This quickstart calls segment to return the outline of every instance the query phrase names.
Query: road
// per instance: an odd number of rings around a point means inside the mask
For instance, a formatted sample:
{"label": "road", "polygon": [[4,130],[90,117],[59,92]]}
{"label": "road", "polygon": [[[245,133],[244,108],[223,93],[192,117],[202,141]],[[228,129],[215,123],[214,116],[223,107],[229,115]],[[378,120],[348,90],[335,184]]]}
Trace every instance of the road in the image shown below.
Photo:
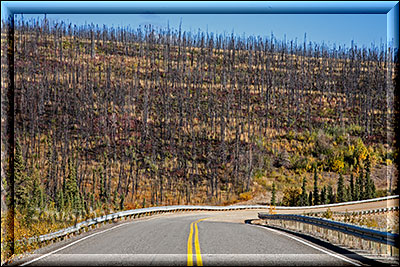
{"label": "road", "polygon": [[198,266],[217,265],[318,265],[357,266],[359,262],[293,235],[260,226],[245,224],[243,218],[257,218],[257,213],[263,210],[252,211],[202,212],[197,212],[174,214],[166,214],[114,223],[43,248],[17,262],[26,266],[61,265],[178,265]]}

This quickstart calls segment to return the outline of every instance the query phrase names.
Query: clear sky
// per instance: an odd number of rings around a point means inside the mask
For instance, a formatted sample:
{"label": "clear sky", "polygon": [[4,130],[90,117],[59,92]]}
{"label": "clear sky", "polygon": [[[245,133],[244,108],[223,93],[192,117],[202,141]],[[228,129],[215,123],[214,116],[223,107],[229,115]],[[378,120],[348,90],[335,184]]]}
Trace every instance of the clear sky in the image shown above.
{"label": "clear sky", "polygon": [[[381,46],[381,43],[386,43],[387,25],[386,14],[216,14],[104,14],[48,14],[47,18],[79,25],[90,24],[98,24],[101,28],[103,24],[116,27],[121,26],[129,26],[135,30],[140,25],[151,24],[157,27],[167,28],[168,22],[171,28],[178,29],[180,21],[182,20],[182,30],[197,33],[198,30],[230,35],[233,31],[235,35],[246,36],[254,35],[264,37],[271,36],[271,31],[278,40],[283,40],[285,34],[287,40],[296,40],[303,43],[305,32],[307,35],[307,42],[311,41],[319,43],[323,42],[331,47],[334,44],[349,47],[352,40],[359,46],[363,46],[370,47],[372,42],[376,46]],[[28,20],[32,18],[43,18],[44,14],[24,14],[24,20]],[[20,19],[20,14],[15,16]]]}

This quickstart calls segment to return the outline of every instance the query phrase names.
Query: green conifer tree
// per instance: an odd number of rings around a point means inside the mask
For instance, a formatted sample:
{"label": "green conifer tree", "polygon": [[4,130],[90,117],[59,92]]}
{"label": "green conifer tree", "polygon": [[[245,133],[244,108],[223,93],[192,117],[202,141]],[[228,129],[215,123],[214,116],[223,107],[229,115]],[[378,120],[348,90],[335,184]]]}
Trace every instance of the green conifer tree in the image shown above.
{"label": "green conifer tree", "polygon": [[31,194],[32,194],[31,200],[32,204],[32,206],[36,208],[41,206],[40,205],[41,191],[40,182],[37,176],[33,180],[32,190]]}
{"label": "green conifer tree", "polygon": [[64,194],[63,192],[64,190],[62,189],[57,192],[57,203],[58,211],[60,211],[60,212],[64,210],[65,206]]}
{"label": "green conifer tree", "polygon": [[363,174],[363,170],[361,170],[358,178],[357,181],[359,192],[358,199],[356,200],[362,200],[366,198],[364,198],[365,196],[365,187]]}
{"label": "green conifer tree", "polygon": [[376,187],[372,179],[371,178],[372,184],[372,194],[371,198],[375,198],[376,196]]}
{"label": "green conifer tree", "polygon": [[335,195],[333,193],[333,189],[331,185],[328,185],[327,192],[328,204],[332,204],[336,202]]}
{"label": "green conifer tree", "polygon": [[271,201],[271,205],[274,206],[276,205],[276,186],[274,182],[273,181],[272,188],[272,192]]}
{"label": "green conifer tree", "polygon": [[320,200],[322,205],[327,204],[326,188],[326,186],[324,186],[321,191],[320,198]]}
{"label": "green conifer tree", "polygon": [[314,198],[313,205],[319,205],[320,201],[319,197],[318,182],[318,178],[317,169],[315,166],[314,173],[314,189],[313,196]]}
{"label": "green conifer tree", "polygon": [[77,216],[81,215],[83,210],[83,202],[81,197],[79,193],[76,193],[73,197],[73,205],[74,211],[76,215]]}
{"label": "green conifer tree", "polygon": [[114,209],[118,209],[119,205],[118,199],[118,195],[117,190],[115,190],[113,195]]}
{"label": "green conifer tree", "polygon": [[33,187],[32,183],[32,179],[27,175],[25,163],[22,154],[22,150],[20,144],[18,140],[16,140],[15,148],[14,165],[14,200],[15,205],[18,210],[23,211],[27,209],[31,201],[32,187]]}
{"label": "green conifer tree", "polygon": [[344,201],[347,202],[347,201],[351,201],[352,199],[351,193],[351,189],[350,185],[346,186],[345,188]]}
{"label": "green conifer tree", "polygon": [[308,204],[309,206],[313,206],[313,193],[311,190],[309,193],[308,200]]}
{"label": "green conifer tree", "polygon": [[376,190],[375,185],[370,175],[371,171],[371,162],[369,154],[368,153],[366,160],[366,173],[365,184],[366,182],[365,189],[365,195],[366,199],[370,199],[375,197],[376,193]]}
{"label": "green conifer tree", "polygon": [[353,173],[351,173],[350,176],[350,196],[349,200],[354,201],[356,200],[355,189],[354,180]]}
{"label": "green conifer tree", "polygon": [[45,207],[44,208],[45,204],[45,195],[44,190],[41,186],[40,191],[40,196],[39,207],[40,209],[44,209]]}
{"label": "green conifer tree", "polygon": [[106,200],[106,194],[104,184],[104,177],[102,172],[100,172],[100,193],[99,198],[100,196],[100,201],[104,203]]}
{"label": "green conifer tree", "polygon": [[91,203],[90,201],[91,204],[89,205],[93,208],[91,209],[95,209],[95,201],[94,194],[92,193],[90,193],[90,199]]}
{"label": "green conifer tree", "polygon": [[120,207],[119,207],[121,211],[124,210],[124,203],[125,197],[123,193],[121,196],[120,205]]}
{"label": "green conifer tree", "polygon": [[306,190],[306,179],[307,178],[303,177],[302,190],[301,196],[300,199],[300,205],[303,206],[307,206],[308,204],[308,196]]}
{"label": "green conifer tree", "polygon": [[366,172],[365,179],[365,199],[370,199],[375,197],[375,191],[376,189],[373,181],[370,177],[370,173],[368,172]]}
{"label": "green conifer tree", "polygon": [[354,196],[353,200],[355,201],[360,200],[360,177],[357,177],[355,182],[354,189]]}
{"label": "green conifer tree", "polygon": [[337,200],[339,203],[344,201],[345,196],[343,195],[345,194],[344,191],[345,187],[344,189],[344,182],[342,174],[340,172],[339,177],[339,178],[337,186]]}
{"label": "green conifer tree", "polygon": [[69,172],[67,178],[65,182],[65,194],[67,197],[67,205],[71,208],[77,213],[81,211],[82,209],[82,205],[78,187],[77,184],[76,168],[71,159],[68,159]]}

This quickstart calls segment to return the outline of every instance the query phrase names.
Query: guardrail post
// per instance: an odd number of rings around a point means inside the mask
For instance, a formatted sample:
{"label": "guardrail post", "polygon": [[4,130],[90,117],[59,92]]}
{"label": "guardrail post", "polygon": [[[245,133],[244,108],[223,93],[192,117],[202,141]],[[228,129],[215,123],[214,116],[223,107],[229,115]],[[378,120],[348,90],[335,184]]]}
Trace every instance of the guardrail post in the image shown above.
{"label": "guardrail post", "polygon": [[387,256],[391,255],[391,246],[387,244],[386,245],[386,256]]}
{"label": "guardrail post", "polygon": [[392,246],[392,255],[390,256],[398,257],[399,255],[399,248]]}
{"label": "guardrail post", "polygon": [[372,245],[372,249],[371,249],[373,254],[377,254],[376,245],[377,245],[376,242],[372,242],[371,245]]}
{"label": "guardrail post", "polygon": [[384,253],[382,252],[383,248],[382,250],[383,247],[381,243],[379,243],[378,246],[378,255],[382,255]]}

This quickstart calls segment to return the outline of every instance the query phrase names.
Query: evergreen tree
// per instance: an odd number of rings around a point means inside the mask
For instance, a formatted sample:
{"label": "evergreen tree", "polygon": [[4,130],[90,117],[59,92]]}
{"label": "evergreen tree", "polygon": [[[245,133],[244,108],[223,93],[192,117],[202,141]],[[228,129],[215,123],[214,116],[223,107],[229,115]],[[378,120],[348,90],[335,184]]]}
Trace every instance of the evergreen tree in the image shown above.
{"label": "evergreen tree", "polygon": [[345,195],[344,190],[344,182],[342,174],[340,172],[339,177],[339,178],[337,186],[337,201],[340,203],[344,201],[344,196],[345,198],[344,193]]}
{"label": "evergreen tree", "polygon": [[16,140],[15,150],[14,163],[14,198],[15,204],[17,209],[21,211],[27,208],[31,201],[32,187],[33,187],[31,178],[26,174],[25,162],[24,162],[22,154],[22,150],[18,140]]}
{"label": "evergreen tree", "polygon": [[317,169],[315,166],[314,177],[314,192],[313,194],[314,200],[313,204],[315,205],[319,205],[320,201],[319,198],[318,181]]}
{"label": "evergreen tree", "polygon": [[376,196],[376,187],[372,179],[371,178],[372,186],[372,197],[370,198],[375,198]]}
{"label": "evergreen tree", "polygon": [[345,202],[350,201],[352,200],[351,193],[351,189],[350,185],[346,186],[345,189],[344,200]]}
{"label": "evergreen tree", "polygon": [[355,189],[354,180],[353,173],[351,173],[350,178],[350,195],[349,200],[354,201],[356,200]]}
{"label": "evergreen tree", "polygon": [[58,191],[57,196],[57,206],[59,211],[63,211],[65,207],[65,203],[63,189],[62,189]]}
{"label": "evergreen tree", "polygon": [[104,203],[106,199],[106,194],[104,184],[104,177],[102,172],[100,172],[100,191],[99,198],[100,196],[100,201]]}
{"label": "evergreen tree", "polygon": [[274,206],[276,205],[276,187],[274,182],[272,185],[272,192],[271,201],[271,205]]}
{"label": "evergreen tree", "polygon": [[375,191],[376,189],[373,181],[370,177],[370,173],[367,171],[365,177],[365,199],[370,199],[375,197]]}
{"label": "evergreen tree", "polygon": [[65,182],[65,188],[64,192],[67,197],[67,205],[73,209],[75,211],[80,211],[82,207],[81,206],[81,201],[78,188],[77,183],[76,169],[74,164],[73,164],[71,159],[68,159],[69,172]]}
{"label": "evergreen tree", "polygon": [[79,193],[79,192],[75,194],[73,198],[73,205],[74,211],[77,216],[82,214],[83,208],[83,201]]}
{"label": "evergreen tree", "polygon": [[357,177],[356,182],[355,180],[354,191],[354,196],[353,200],[355,201],[360,200],[360,177]]}
{"label": "evergreen tree", "polygon": [[90,193],[90,206],[93,208],[91,209],[95,209],[95,199],[93,193]]}
{"label": "evergreen tree", "polygon": [[308,204],[308,198],[306,190],[306,179],[304,176],[302,186],[302,191],[300,199],[300,205],[303,206],[307,206]]}
{"label": "evergreen tree", "polygon": [[326,188],[326,187],[325,185],[321,191],[320,197],[321,203],[322,205],[327,204]]}
{"label": "evergreen tree", "polygon": [[363,172],[361,169],[359,176],[357,180],[358,194],[358,199],[356,200],[363,200],[364,198],[365,191],[364,188],[364,183]]}
{"label": "evergreen tree", "polygon": [[114,209],[118,209],[119,205],[118,200],[118,195],[117,190],[115,190],[113,196],[114,205]]}
{"label": "evergreen tree", "polygon": [[120,210],[124,210],[124,203],[125,197],[123,193],[121,196],[120,204],[120,208],[119,206]]}
{"label": "evergreen tree", "polygon": [[308,201],[308,205],[310,206],[313,206],[313,194],[311,190],[309,193]]}
{"label": "evergreen tree", "polygon": [[336,202],[335,195],[333,193],[333,189],[331,185],[328,185],[327,192],[328,204],[332,204]]}
{"label": "evergreen tree", "polygon": [[375,191],[376,191],[375,185],[373,181],[370,176],[371,168],[371,163],[369,153],[367,156],[366,162],[366,166],[365,183],[365,198],[368,199],[374,198],[376,193]]}
{"label": "evergreen tree", "polygon": [[33,180],[32,191],[32,206],[36,208],[36,207],[40,207],[41,197],[41,191],[39,178],[35,177]]}
{"label": "evergreen tree", "polygon": [[40,190],[40,194],[39,207],[41,209],[43,209],[45,204],[45,195],[44,190],[41,186]]}

